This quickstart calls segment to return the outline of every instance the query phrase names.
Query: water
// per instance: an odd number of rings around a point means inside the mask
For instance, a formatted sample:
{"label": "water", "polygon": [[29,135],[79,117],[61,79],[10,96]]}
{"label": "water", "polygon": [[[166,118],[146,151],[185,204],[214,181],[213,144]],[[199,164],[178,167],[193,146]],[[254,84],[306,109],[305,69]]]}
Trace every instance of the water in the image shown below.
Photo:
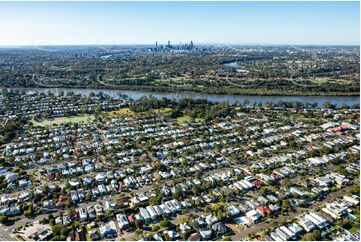
{"label": "water", "polygon": [[129,54],[127,53],[112,53],[114,54],[109,54],[101,56],[99,57],[102,59],[107,59],[114,56],[125,56]]}
{"label": "water", "polygon": [[238,67],[238,62],[229,62],[222,65],[225,65],[223,66],[231,67],[235,68]]}
{"label": "water", "polygon": [[340,106],[344,103],[350,106],[354,104],[360,104],[360,96],[264,96],[234,95],[206,94],[194,92],[157,92],[149,91],[127,90],[98,89],[63,88],[28,88],[19,90],[25,90],[27,93],[36,91],[45,93],[50,91],[57,95],[58,95],[62,92],[66,93],[72,90],[75,94],[79,94],[87,96],[92,92],[97,93],[102,92],[114,98],[118,97],[118,93],[124,94],[133,99],[138,99],[143,96],[147,96],[152,95],[157,98],[180,99],[186,98],[197,99],[206,99],[212,102],[229,102],[229,104],[233,104],[237,102],[243,103],[245,99],[249,100],[250,104],[262,102],[262,103],[284,101],[291,101],[317,103],[320,108],[324,102],[330,102]]}

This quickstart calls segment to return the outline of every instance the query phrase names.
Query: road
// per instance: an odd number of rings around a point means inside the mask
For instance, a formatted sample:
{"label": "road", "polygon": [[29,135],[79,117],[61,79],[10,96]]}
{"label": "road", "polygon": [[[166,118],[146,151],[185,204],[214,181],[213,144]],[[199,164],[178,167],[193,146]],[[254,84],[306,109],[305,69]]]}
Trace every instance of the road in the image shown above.
{"label": "road", "polygon": [[0,241],[15,241],[17,240],[13,238],[9,235],[11,232],[11,231],[9,227],[6,227],[2,225],[0,225]]}

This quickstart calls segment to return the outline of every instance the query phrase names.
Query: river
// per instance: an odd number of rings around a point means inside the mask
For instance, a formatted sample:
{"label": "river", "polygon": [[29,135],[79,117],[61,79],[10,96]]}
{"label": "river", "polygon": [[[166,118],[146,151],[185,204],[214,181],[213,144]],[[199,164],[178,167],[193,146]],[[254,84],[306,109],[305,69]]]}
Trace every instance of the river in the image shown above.
{"label": "river", "polygon": [[145,95],[147,96],[152,95],[157,98],[161,98],[165,97],[169,99],[181,99],[185,98],[200,99],[206,99],[212,102],[229,102],[229,104],[233,104],[237,102],[243,103],[245,99],[249,100],[250,104],[262,102],[263,103],[270,102],[287,101],[310,102],[316,102],[320,108],[324,102],[330,102],[340,106],[344,103],[348,105],[360,104],[360,96],[278,96],[234,95],[206,94],[194,92],[157,92],[149,91],[127,90],[96,89],[67,88],[27,88],[19,90],[26,90],[27,93],[37,91],[42,92],[46,92],[50,91],[57,95],[61,92],[67,92],[72,91],[76,94],[80,94],[88,96],[92,92],[97,93],[102,92],[112,97],[118,97],[118,93],[120,92],[124,94],[133,99],[137,99]]}
{"label": "river", "polygon": [[222,64],[227,67],[231,67],[235,68],[238,67],[238,62],[229,62]]}

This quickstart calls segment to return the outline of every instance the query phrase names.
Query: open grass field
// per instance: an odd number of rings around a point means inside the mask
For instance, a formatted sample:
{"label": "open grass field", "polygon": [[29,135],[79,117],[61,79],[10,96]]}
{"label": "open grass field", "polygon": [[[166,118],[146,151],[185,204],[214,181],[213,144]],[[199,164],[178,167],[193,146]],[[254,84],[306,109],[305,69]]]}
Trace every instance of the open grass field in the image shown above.
{"label": "open grass field", "polygon": [[61,117],[52,119],[48,119],[38,122],[40,121],[32,121],[34,126],[50,126],[55,124],[70,123],[92,122],[95,118],[95,116],[93,115],[87,115],[83,116],[67,117]]}
{"label": "open grass field", "polygon": [[355,81],[351,80],[349,80],[341,78],[337,79],[329,78],[316,78],[311,81],[314,83],[320,85],[325,84],[327,85],[329,83],[336,83],[345,85],[350,84],[351,84]]}
{"label": "open grass field", "polygon": [[185,81],[187,79],[184,77],[173,77],[173,78],[157,79],[156,82],[162,83],[177,82],[181,83]]}
{"label": "open grass field", "polygon": [[[187,123],[189,123],[193,120],[192,119],[190,116],[186,115],[185,116],[179,117],[177,119],[177,123],[180,125]],[[202,118],[197,118],[193,121],[198,122],[204,122],[206,121]]]}
{"label": "open grass field", "polygon": [[[51,126],[55,124],[70,123],[92,122],[95,118],[95,116],[93,115],[83,115],[85,116],[66,117],[62,117],[51,119],[46,119],[41,121],[37,121],[33,120],[32,122],[34,126]],[[123,108],[118,110],[109,112],[104,112],[101,117],[108,118],[114,118],[132,116],[136,115],[136,113],[132,111],[128,108]],[[189,123],[193,120],[190,116],[186,115],[176,119],[177,123],[180,125],[187,123]],[[173,110],[170,108],[163,108],[161,109],[154,109],[150,110],[150,111],[161,115],[169,113]],[[198,122],[204,122],[205,120],[201,118],[197,118],[193,121]]]}
{"label": "open grass field", "polygon": [[195,122],[205,122],[205,119],[201,118],[197,118],[196,117]]}
{"label": "open grass field", "polygon": [[[129,108],[121,108],[121,109],[114,111],[109,112],[105,112],[101,115],[104,117],[109,118],[114,118],[126,116],[133,116],[137,113],[135,113]],[[170,108],[163,108],[161,109],[153,109],[149,111],[159,114],[161,114],[169,113],[173,110]]]}
{"label": "open grass field", "polygon": [[109,112],[105,112],[102,114],[104,117],[111,118],[115,118],[123,116],[133,116],[134,114],[134,112],[129,109],[131,108],[121,108],[121,109],[114,111]]}
{"label": "open grass field", "polygon": [[192,119],[190,116],[184,115],[186,116],[178,117],[177,119],[177,123],[180,125],[191,122],[191,118]]}
{"label": "open grass field", "polygon": [[162,108],[160,109],[153,109],[150,111],[161,114],[168,113],[169,113],[173,110],[170,108]]}

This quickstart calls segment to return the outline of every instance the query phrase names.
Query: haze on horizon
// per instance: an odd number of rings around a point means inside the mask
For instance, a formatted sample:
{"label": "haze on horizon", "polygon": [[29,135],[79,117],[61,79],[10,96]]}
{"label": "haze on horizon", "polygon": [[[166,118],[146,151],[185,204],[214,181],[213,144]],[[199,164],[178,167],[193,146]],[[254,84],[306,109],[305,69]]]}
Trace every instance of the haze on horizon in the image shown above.
{"label": "haze on horizon", "polygon": [[347,45],[359,45],[360,28],[359,23],[359,2],[62,2],[0,2],[0,46],[40,45],[74,45],[97,44],[143,44],[166,43],[169,39],[172,43],[187,42],[193,40],[195,44],[204,43],[247,44],[262,44]]}

